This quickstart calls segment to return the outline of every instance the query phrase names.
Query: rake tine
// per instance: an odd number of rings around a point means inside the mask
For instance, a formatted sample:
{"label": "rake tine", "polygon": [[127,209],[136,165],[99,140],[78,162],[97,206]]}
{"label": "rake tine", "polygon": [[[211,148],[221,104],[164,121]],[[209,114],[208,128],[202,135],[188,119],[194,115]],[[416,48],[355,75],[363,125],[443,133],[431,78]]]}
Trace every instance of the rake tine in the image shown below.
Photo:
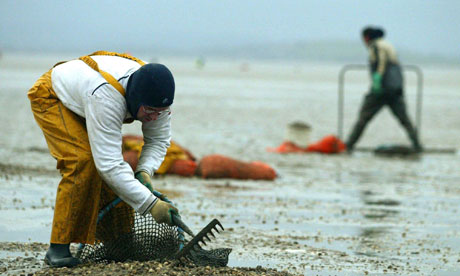
{"label": "rake tine", "polygon": [[222,225],[220,223],[217,219],[213,219],[208,225],[201,230],[198,234],[193,236],[192,240],[187,243],[181,250],[177,252],[175,258],[180,260],[183,257],[185,257],[193,251],[196,252],[203,248],[200,246],[199,242],[203,242],[203,245],[207,245],[206,240],[205,242],[204,238],[208,239],[208,241],[212,241],[211,240],[208,235],[209,234],[213,236],[214,238],[216,237],[213,232],[213,229],[218,232],[220,231],[216,228],[216,225],[218,225],[223,229]]}
{"label": "rake tine", "polygon": [[224,228],[220,222],[216,220],[217,226],[218,224],[223,231],[224,229]]}
{"label": "rake tine", "polygon": [[208,234],[212,235],[215,239],[216,237],[212,231],[208,231],[210,232]]}
{"label": "rake tine", "polygon": [[209,241],[211,242],[211,240],[208,236],[208,234],[206,234],[205,236],[204,234],[203,240],[205,238]]}
{"label": "rake tine", "polygon": [[207,245],[203,238],[200,240],[205,246]]}

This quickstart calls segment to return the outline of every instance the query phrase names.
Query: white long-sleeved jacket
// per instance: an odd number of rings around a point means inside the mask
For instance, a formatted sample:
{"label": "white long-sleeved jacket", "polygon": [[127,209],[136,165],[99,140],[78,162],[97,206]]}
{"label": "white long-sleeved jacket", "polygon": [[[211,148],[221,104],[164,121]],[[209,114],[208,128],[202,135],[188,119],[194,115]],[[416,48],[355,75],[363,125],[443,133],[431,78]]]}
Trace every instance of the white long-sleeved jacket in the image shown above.
{"label": "white long-sleeved jacket", "polygon": [[[157,199],[151,192],[134,177],[134,173],[128,163],[123,160],[122,151],[122,125],[125,120],[132,117],[127,108],[126,99],[97,72],[80,60],[72,60],[57,66],[53,69],[51,78],[53,88],[61,102],[69,109],[85,119],[92,155],[97,169],[102,178],[119,197],[138,212],[144,215],[149,212]],[[151,175],[157,170],[163,161],[166,151],[170,144],[171,134],[171,116],[169,112],[162,112],[157,120],[142,124],[142,129],[144,140],[144,144],[139,162],[136,171],[144,171]],[[129,76],[141,66],[136,62],[125,58],[114,56],[91,56],[97,63],[100,69],[109,73],[126,89]]]}

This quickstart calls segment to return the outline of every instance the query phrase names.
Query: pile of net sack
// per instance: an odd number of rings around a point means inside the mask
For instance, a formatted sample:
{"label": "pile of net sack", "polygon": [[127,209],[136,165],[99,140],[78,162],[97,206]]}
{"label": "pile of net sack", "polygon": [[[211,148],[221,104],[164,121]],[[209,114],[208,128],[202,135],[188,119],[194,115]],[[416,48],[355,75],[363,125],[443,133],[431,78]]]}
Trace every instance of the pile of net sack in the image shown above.
{"label": "pile of net sack", "polygon": [[[237,179],[260,180],[274,180],[277,176],[276,171],[269,165],[261,161],[246,162],[238,160],[222,155],[216,154],[204,156],[201,160],[197,160],[190,151],[179,145],[176,141],[171,141],[171,145],[167,150],[165,158],[163,162],[155,174],[159,175],[168,174],[172,174],[184,176],[198,176],[204,178],[226,178]],[[139,159],[143,144],[143,137],[135,135],[123,135],[122,148],[124,159],[135,170]]]}
{"label": "pile of net sack", "polygon": [[343,153],[346,149],[346,145],[340,139],[333,135],[329,135],[324,137],[315,143],[310,144],[306,147],[300,146],[293,142],[289,141],[285,141],[279,146],[275,148],[267,148],[267,151],[277,153],[311,153],[334,154]]}
{"label": "pile of net sack", "polygon": [[[188,242],[184,235],[184,231],[175,226],[170,226],[156,223],[151,214],[143,216],[133,210],[134,209],[122,201],[116,204],[116,197],[114,193],[106,187],[101,190],[100,211],[98,217],[96,231],[96,240],[94,244],[79,245],[76,256],[81,259],[83,263],[102,263],[135,261],[164,260],[171,260],[175,258],[175,254]],[[196,248],[187,257],[186,261],[202,266],[213,266],[222,267],[227,265],[231,248],[219,248],[208,250],[201,248]]]}

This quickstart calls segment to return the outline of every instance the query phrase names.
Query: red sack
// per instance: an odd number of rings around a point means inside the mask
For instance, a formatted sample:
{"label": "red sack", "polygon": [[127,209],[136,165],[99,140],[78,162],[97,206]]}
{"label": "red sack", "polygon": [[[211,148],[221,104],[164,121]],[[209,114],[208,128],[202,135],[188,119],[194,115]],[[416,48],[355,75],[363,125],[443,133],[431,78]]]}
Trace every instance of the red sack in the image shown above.
{"label": "red sack", "polygon": [[184,176],[193,176],[195,173],[198,166],[198,165],[195,161],[191,160],[182,160],[178,159],[180,160],[175,160],[170,167],[167,172],[169,174],[174,174]]}
{"label": "red sack", "polygon": [[340,139],[333,135],[329,135],[327,136],[326,136],[316,143],[312,144],[309,145],[306,149],[307,152],[316,152],[328,154],[338,153],[342,152],[346,150],[346,146]]}
{"label": "red sack", "polygon": [[134,172],[138,164],[139,159],[138,158],[138,152],[134,150],[130,150],[123,152],[123,157],[124,161],[126,161],[131,167]]}
{"label": "red sack", "polygon": [[294,153],[305,152],[305,148],[300,147],[293,143],[289,141],[286,141],[276,148],[267,148],[268,153],[269,152],[282,153]]}
{"label": "red sack", "polygon": [[280,153],[302,153],[315,152],[327,154],[331,154],[340,153],[346,150],[346,146],[340,139],[333,135],[329,135],[324,137],[319,141],[315,143],[309,145],[305,148],[300,147],[290,141],[286,141],[276,148],[267,148],[267,151],[271,152]]}
{"label": "red sack", "polygon": [[202,158],[197,169],[196,174],[204,178],[225,178],[242,179],[265,180],[272,180],[276,178],[276,174],[275,170],[265,163],[257,161],[249,163],[240,161],[221,155],[209,155]]}

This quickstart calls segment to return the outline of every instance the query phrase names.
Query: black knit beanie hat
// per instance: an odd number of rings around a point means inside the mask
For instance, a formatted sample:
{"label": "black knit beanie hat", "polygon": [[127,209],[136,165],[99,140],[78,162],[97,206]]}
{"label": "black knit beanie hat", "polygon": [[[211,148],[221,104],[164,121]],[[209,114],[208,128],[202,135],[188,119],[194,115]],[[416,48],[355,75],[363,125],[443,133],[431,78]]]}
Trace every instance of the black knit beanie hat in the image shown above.
{"label": "black knit beanie hat", "polygon": [[141,105],[145,105],[151,107],[166,107],[171,105],[174,99],[175,85],[173,75],[167,67],[161,64],[148,63],[142,66],[131,75],[128,81],[126,92],[126,98],[128,109],[132,116],[136,119],[138,111]]}

